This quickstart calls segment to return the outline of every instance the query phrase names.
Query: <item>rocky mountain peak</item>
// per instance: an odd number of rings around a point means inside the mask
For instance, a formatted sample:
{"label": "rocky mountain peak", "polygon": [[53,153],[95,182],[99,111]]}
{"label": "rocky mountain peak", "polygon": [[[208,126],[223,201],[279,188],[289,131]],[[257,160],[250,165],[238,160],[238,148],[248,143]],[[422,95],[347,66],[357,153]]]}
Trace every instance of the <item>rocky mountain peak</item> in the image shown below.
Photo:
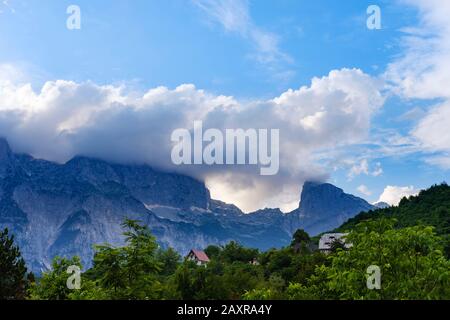
{"label": "rocky mountain peak", "polygon": [[315,202],[320,199],[327,198],[327,200],[332,200],[328,197],[336,198],[340,198],[344,194],[343,190],[331,184],[327,183],[324,183],[308,181],[304,183],[302,191],[301,196],[300,206],[310,205],[313,202]]}
{"label": "rocky mountain peak", "polygon": [[192,248],[201,248],[211,244],[222,245],[232,240],[238,241],[244,245],[261,249],[284,246],[290,243],[292,233],[301,228],[313,235],[335,228],[358,213],[373,207],[364,200],[347,194],[333,185],[314,182],[304,183],[300,208],[284,215],[279,209],[264,209],[251,214],[245,214],[236,206],[211,199],[209,191],[203,182],[190,177],[156,170],[146,165],[117,164],[104,160],[78,156],[63,165],[25,155],[13,154],[5,139],[0,139],[0,228],[8,227],[15,235],[24,257],[31,270],[38,273],[49,266],[54,256],[71,257],[75,255],[80,256],[85,266],[89,266],[92,261],[93,245],[106,242],[115,245],[123,245],[121,224],[125,217],[142,221],[147,224],[162,246],[170,246],[184,254]]}
{"label": "rocky mountain peak", "polygon": [[0,138],[0,178],[4,178],[8,173],[9,172],[13,165],[13,155],[9,145],[6,139],[2,138]]}
{"label": "rocky mountain peak", "polygon": [[330,230],[337,227],[348,219],[363,211],[369,211],[375,207],[363,199],[346,193],[340,188],[328,183],[313,182],[309,181],[304,184],[301,195],[300,208],[296,210],[301,220],[305,221],[304,228],[313,234],[319,233],[324,227]]}
{"label": "rocky mountain peak", "polygon": [[6,139],[0,137],[0,162],[5,159],[7,159],[11,158],[12,154],[10,147]]}

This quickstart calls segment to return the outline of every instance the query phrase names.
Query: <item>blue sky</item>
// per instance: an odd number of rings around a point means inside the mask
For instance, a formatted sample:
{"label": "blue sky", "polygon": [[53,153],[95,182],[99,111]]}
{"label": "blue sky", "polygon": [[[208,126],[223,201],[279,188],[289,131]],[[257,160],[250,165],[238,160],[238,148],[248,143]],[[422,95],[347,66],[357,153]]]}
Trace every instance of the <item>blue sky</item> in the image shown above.
{"label": "blue sky", "polygon": [[[384,199],[394,199],[449,179],[448,139],[441,139],[434,145],[434,136],[427,135],[427,126],[438,130],[437,137],[449,136],[441,122],[432,124],[438,113],[442,122],[448,114],[448,90],[432,90],[433,80],[443,83],[448,79],[436,71],[450,55],[446,43],[449,39],[444,19],[440,18],[440,12],[448,12],[448,5],[439,6],[438,1],[406,0],[393,1],[373,0],[260,1],[220,0],[214,4],[207,0],[130,1],[82,0],[64,1],[44,0],[11,0],[0,3],[0,65],[5,65],[3,79],[32,85],[32,92],[38,94],[45,83],[58,80],[72,81],[78,84],[89,82],[99,86],[125,87],[129,96],[161,86],[173,90],[183,84],[194,84],[197,91],[204,90],[208,95],[232,97],[242,105],[271,100],[288,91],[310,86],[314,77],[328,77],[332,70],[359,69],[374,81],[383,81],[380,91],[384,100],[380,105],[367,107],[370,112],[367,129],[363,124],[361,137],[353,139],[348,135],[359,135],[353,131],[344,136],[349,140],[337,149],[325,142],[316,149],[308,147],[305,155],[309,160],[305,168],[289,168],[275,184],[298,185],[297,189],[287,188],[268,202],[250,199],[259,206],[288,206],[298,200],[298,193],[294,196],[286,194],[300,189],[301,182],[313,176],[303,173],[318,165],[317,174],[347,191],[375,202],[386,191]],[[253,210],[243,199],[248,198],[248,192],[267,194],[268,187],[250,188],[239,197],[230,196],[231,185],[220,182],[220,174],[207,172],[199,175],[207,178],[215,196]],[[23,142],[27,135],[4,125],[0,133],[16,144],[16,149],[51,159],[59,158],[37,141],[33,146]],[[382,9],[382,30],[370,30],[366,27],[367,7],[374,4]],[[73,3],[81,8],[81,30],[66,29],[66,9]],[[0,110],[7,110],[6,102],[0,98]],[[325,127],[321,139],[331,139]],[[326,157],[316,157],[318,152],[326,152]],[[339,131],[345,130],[352,124],[346,123]]]}
{"label": "blue sky", "polygon": [[[215,92],[240,97],[271,97],[290,88],[295,88],[308,83],[312,77],[326,75],[330,70],[346,67],[356,67],[375,74],[399,51],[398,44],[399,28],[414,21],[414,11],[401,6],[391,6],[389,1],[380,1],[383,8],[383,30],[371,31],[366,28],[366,9],[373,1],[350,0],[338,2],[324,0],[318,1],[252,1],[249,8],[252,21],[261,29],[274,34],[279,38],[279,48],[291,58],[286,61],[281,59],[271,65],[255,62],[251,56],[255,50],[252,41],[240,36],[237,32],[228,31],[207,17],[193,2],[185,0],[155,1],[133,1],[132,5],[127,1],[76,1],[82,10],[82,29],[75,32],[64,28],[67,17],[66,9],[73,1],[10,1],[10,6],[14,8],[14,15],[5,8],[0,21],[1,38],[0,43],[0,59],[5,61],[30,64],[39,67],[53,79],[92,80],[101,83],[109,83],[115,81],[137,81],[147,87],[162,85],[172,87],[182,83],[194,83],[199,87]],[[276,74],[290,73],[284,77]]]}

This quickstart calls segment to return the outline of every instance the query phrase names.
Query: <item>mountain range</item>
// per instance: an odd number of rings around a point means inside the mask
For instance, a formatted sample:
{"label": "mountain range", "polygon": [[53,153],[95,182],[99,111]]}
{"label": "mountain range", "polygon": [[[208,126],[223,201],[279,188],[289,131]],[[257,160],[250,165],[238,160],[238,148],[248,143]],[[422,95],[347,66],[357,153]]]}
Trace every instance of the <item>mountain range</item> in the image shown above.
{"label": "mountain range", "polygon": [[148,225],[162,247],[171,246],[184,255],[192,248],[203,248],[211,244],[224,244],[232,240],[263,250],[288,245],[295,230],[302,228],[312,235],[336,228],[355,215],[376,208],[363,199],[347,194],[341,189],[327,183],[307,182],[303,185],[299,207],[288,214],[278,209],[264,209],[246,215],[236,206],[212,199],[204,183],[187,176],[155,170],[148,165],[127,165],[79,156],[63,164],[37,159],[25,154],[14,154],[5,138],[0,140],[0,229],[7,227],[12,231],[29,268],[38,274],[49,268],[53,256],[80,256],[84,266],[90,267],[94,251],[93,245],[107,243],[114,245],[123,245],[121,225],[125,218],[139,220]]}

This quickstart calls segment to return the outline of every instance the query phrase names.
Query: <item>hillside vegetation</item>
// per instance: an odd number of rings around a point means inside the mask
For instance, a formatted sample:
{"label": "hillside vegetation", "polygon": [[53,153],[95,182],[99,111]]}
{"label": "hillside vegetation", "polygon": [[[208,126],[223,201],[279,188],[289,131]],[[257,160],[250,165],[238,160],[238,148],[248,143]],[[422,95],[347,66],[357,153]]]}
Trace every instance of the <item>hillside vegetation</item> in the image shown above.
{"label": "hillside vegetation", "polygon": [[409,198],[404,198],[400,201],[399,205],[367,212],[363,212],[352,218],[334,231],[339,232],[344,232],[354,229],[356,225],[366,220],[371,220],[385,218],[392,218],[396,219],[396,228],[402,228],[419,225],[433,226],[437,235],[439,235],[446,240],[446,250],[447,256],[449,256],[450,242],[450,187],[446,182],[439,185],[435,185],[428,189],[420,192],[417,196],[413,196]]}
{"label": "hillside vegetation", "polygon": [[[403,199],[398,207],[363,213],[345,223],[339,230],[350,232],[346,238],[351,247],[332,246],[331,252],[325,253],[312,249],[310,236],[301,229],[294,233],[291,244],[281,249],[273,249],[263,252],[231,242],[224,246],[209,246],[204,249],[210,260],[206,265],[200,266],[182,257],[173,249],[160,247],[148,227],[137,221],[127,220],[122,224],[127,244],[119,247],[106,244],[96,246],[93,266],[79,274],[79,288],[69,288],[68,281],[71,275],[67,270],[84,270],[79,257],[56,257],[51,269],[35,280],[33,275],[27,272],[20,255],[19,248],[13,245],[14,238],[9,236],[7,231],[0,233],[0,272],[5,275],[0,282],[0,299],[36,299],[40,300],[81,299],[110,299],[129,300],[182,299],[186,300],[237,299],[259,300],[270,299],[349,299],[450,299],[450,261],[443,251],[448,242],[450,197],[450,189],[445,183],[431,188],[410,199]],[[378,289],[369,286],[369,270],[379,269],[380,280]]]}

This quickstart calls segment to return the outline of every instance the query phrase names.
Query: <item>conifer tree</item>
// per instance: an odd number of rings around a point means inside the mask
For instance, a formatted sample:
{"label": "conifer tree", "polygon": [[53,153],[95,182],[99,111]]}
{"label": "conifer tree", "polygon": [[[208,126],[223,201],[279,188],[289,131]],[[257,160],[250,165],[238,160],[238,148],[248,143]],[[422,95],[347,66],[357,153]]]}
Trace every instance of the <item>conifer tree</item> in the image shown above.
{"label": "conifer tree", "polygon": [[8,228],[0,232],[0,300],[25,299],[27,286],[27,269],[25,265],[25,262],[21,256],[20,250],[14,243],[14,236],[9,234]]}

